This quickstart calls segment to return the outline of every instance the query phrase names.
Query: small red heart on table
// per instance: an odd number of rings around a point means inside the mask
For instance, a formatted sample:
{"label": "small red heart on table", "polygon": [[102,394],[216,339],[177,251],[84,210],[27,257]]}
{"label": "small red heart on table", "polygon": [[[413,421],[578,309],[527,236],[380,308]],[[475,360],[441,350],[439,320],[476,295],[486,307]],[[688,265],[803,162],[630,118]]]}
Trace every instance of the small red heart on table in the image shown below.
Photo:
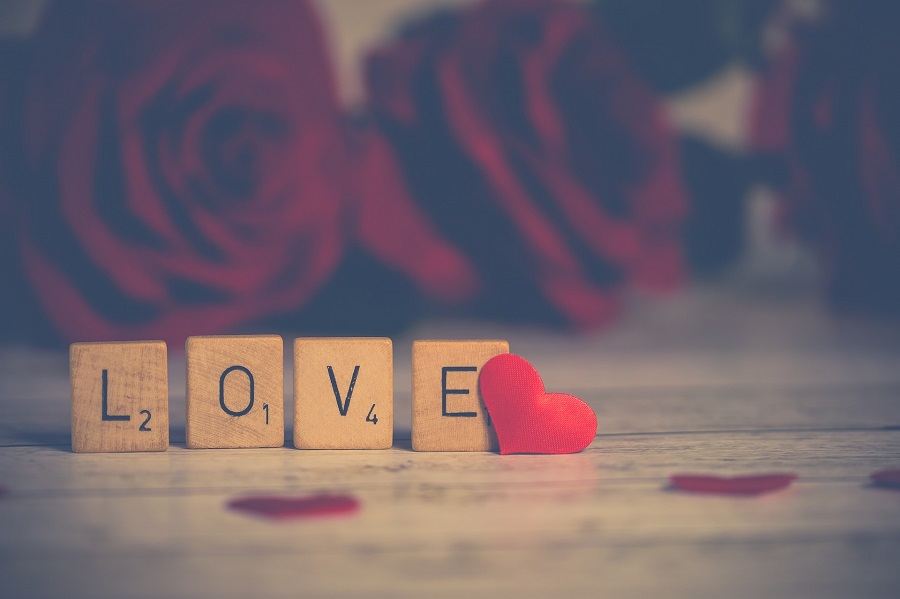
{"label": "small red heart on table", "polygon": [[479,382],[481,394],[498,437],[501,454],[523,453],[561,454],[578,452],[586,448],[594,439],[597,429],[596,415],[588,405],[576,397],[560,393],[547,393],[539,374],[529,362],[516,354],[502,354],[492,358],[482,366]]}
{"label": "small red heart on table", "polygon": [[274,520],[284,520],[298,518],[316,518],[348,515],[358,511],[359,503],[356,498],[344,495],[332,495],[322,494],[305,497],[263,496],[245,497],[229,501],[227,507],[234,510]]}
{"label": "small red heart on table", "polygon": [[680,490],[697,493],[732,495],[758,495],[775,491],[788,487],[798,477],[794,474],[786,473],[775,473],[744,476],[725,477],[710,475],[686,474],[678,474],[670,477],[670,481],[673,488]]}
{"label": "small red heart on table", "polygon": [[900,469],[893,469],[889,470],[883,470],[872,473],[870,477],[872,484],[879,487],[900,490]]}

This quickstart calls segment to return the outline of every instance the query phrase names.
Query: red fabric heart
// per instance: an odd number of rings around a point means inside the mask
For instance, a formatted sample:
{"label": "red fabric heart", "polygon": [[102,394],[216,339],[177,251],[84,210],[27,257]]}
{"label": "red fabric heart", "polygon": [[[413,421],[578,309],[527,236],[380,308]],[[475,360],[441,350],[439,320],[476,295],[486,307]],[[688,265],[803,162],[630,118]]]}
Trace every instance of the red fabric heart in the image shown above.
{"label": "red fabric heart", "polygon": [[891,470],[883,470],[875,472],[870,475],[870,479],[875,486],[893,489],[900,490],[900,469],[893,469]]}
{"label": "red fabric heart", "polygon": [[297,518],[311,518],[346,515],[356,512],[359,508],[359,501],[352,496],[323,494],[306,497],[259,496],[234,499],[228,502],[227,506],[231,509],[274,520],[283,520]]}
{"label": "red fabric heart", "polygon": [[794,474],[786,474],[778,473],[746,476],[726,477],[707,475],[681,474],[670,476],[672,488],[697,493],[736,495],[757,495],[775,491],[788,487],[798,477]]}
{"label": "red fabric heart", "polygon": [[595,437],[597,429],[596,415],[588,405],[576,397],[560,393],[547,393],[539,374],[529,362],[516,354],[501,354],[491,359],[482,367],[479,379],[481,394],[497,434],[501,454],[522,453],[564,454],[577,452],[586,448]]}

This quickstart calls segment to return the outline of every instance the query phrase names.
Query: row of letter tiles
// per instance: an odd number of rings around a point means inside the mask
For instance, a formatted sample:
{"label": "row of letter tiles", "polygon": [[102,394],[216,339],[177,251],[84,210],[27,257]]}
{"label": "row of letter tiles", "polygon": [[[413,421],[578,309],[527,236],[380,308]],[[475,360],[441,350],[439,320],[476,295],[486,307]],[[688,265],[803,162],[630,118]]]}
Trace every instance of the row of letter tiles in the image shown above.
{"label": "row of letter tiles", "polygon": [[[393,444],[393,370],[392,341],[387,338],[301,338],[294,340],[294,446],[301,449],[389,449]],[[186,343],[186,446],[191,449],[281,447],[284,443],[284,353],[282,337],[276,335],[190,337]],[[169,445],[167,351],[162,341],[75,343],[70,348],[72,407],[72,447],[74,452],[120,452],[165,451]],[[413,345],[412,447],[418,451],[486,451],[496,449],[498,443],[477,387],[479,370],[488,359],[509,349],[506,341],[471,340],[467,341],[416,341]]]}

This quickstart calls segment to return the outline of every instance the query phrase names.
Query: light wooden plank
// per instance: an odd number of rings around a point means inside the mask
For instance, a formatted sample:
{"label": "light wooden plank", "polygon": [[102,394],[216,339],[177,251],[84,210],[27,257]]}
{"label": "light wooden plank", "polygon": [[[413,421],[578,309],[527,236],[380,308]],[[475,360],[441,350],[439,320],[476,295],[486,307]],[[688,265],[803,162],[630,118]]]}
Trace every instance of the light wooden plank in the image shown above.
{"label": "light wooden plank", "polygon": [[[230,597],[250,591],[265,595],[288,592],[301,576],[303,587],[292,591],[302,596],[349,592],[379,596],[427,589],[483,594],[516,588],[529,597],[544,595],[553,588],[591,591],[627,589],[676,597],[703,590],[711,596],[727,586],[730,594],[783,592],[837,596],[855,588],[883,597],[900,582],[894,559],[900,546],[900,503],[895,493],[864,488],[857,481],[809,480],[786,493],[761,499],[700,497],[662,491],[658,480],[628,479],[616,484],[580,479],[575,482],[510,484],[503,479],[467,485],[412,481],[327,486],[331,492],[352,491],[364,505],[358,517],[277,525],[223,510],[228,494],[216,489],[195,493],[146,494],[105,492],[91,495],[10,498],[0,505],[2,574],[9,588],[57,592],[67,572],[86,585],[74,593],[130,596],[204,594],[214,590]],[[38,581],[29,578],[41,561],[57,575]],[[307,493],[311,488],[288,485],[272,480],[269,490]],[[40,528],[29,524],[40,518]]]}
{"label": "light wooden plank", "polygon": [[900,465],[900,431],[871,431],[700,433],[608,436],[597,438],[585,452],[568,456],[515,455],[505,456],[484,452],[465,453],[413,452],[407,443],[385,452],[322,450],[313,452],[285,448],[195,451],[175,447],[165,454],[73,454],[63,448],[16,447],[0,450],[0,484],[22,493],[119,492],[214,490],[256,490],[282,486],[317,487],[387,484],[397,482],[449,486],[570,483],[585,481],[653,480],[662,485],[671,473],[690,471],[733,473],[760,471],[795,471],[802,477],[864,482],[871,471]]}
{"label": "light wooden plank", "polygon": [[[757,542],[712,540],[697,545],[662,540],[622,545],[562,543],[504,551],[461,545],[440,550],[417,549],[400,552],[386,552],[362,545],[343,552],[321,551],[301,554],[281,551],[261,553],[259,559],[249,560],[249,553],[191,556],[177,551],[136,556],[110,556],[101,560],[86,556],[12,557],[7,559],[12,573],[4,588],[32,597],[75,597],[96,598],[159,597],[162,590],[179,597],[423,597],[546,597],[550,596],[599,597],[747,598],[784,597],[812,599],[858,597],[894,599],[897,590],[896,557],[900,545],[892,538],[858,538],[850,540],[804,540],[793,542]],[[165,584],[160,584],[160,572],[166,572]],[[833,564],[847,564],[835,570]]]}

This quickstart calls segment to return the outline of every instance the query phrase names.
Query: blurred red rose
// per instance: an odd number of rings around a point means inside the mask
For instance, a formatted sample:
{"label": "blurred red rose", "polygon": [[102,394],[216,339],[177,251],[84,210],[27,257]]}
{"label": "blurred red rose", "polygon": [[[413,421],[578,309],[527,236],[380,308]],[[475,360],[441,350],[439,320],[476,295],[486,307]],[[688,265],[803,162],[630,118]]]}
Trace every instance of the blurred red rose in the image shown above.
{"label": "blurred red rose", "polygon": [[478,287],[475,270],[458,249],[444,240],[411,196],[391,147],[379,133],[371,128],[364,128],[354,138],[351,175],[356,209],[354,237],[358,244],[382,263],[412,279],[420,290],[430,299],[449,304],[454,304],[470,299]]}
{"label": "blurred red rose", "polygon": [[336,268],[342,252],[343,134],[337,98],[320,25],[306,1],[174,0],[87,1],[54,3],[34,40],[36,53],[25,97],[25,154],[31,185],[18,230],[23,269],[38,301],[63,337],[70,340],[157,338],[178,342],[189,334],[218,332],[265,315],[294,309],[306,302]]}
{"label": "blurred red rose", "polygon": [[598,326],[615,314],[621,290],[628,284],[654,289],[669,289],[681,279],[682,265],[679,228],[686,209],[674,141],[656,97],[634,76],[603,28],[586,9],[573,3],[547,0],[495,0],[462,12],[443,14],[413,25],[400,39],[373,52],[367,64],[367,85],[372,111],[399,158],[412,193],[444,236],[461,248],[480,273],[480,308],[485,314],[515,319],[548,319],[581,327]]}
{"label": "blurred red rose", "polygon": [[895,73],[900,54],[900,4],[859,2],[827,2],[819,20],[795,26],[792,37],[762,76],[752,116],[751,133],[755,148],[763,155],[781,156],[787,177],[783,177],[788,222],[801,234],[817,245],[829,277],[829,296],[837,307],[846,309],[900,312],[900,80]]}

